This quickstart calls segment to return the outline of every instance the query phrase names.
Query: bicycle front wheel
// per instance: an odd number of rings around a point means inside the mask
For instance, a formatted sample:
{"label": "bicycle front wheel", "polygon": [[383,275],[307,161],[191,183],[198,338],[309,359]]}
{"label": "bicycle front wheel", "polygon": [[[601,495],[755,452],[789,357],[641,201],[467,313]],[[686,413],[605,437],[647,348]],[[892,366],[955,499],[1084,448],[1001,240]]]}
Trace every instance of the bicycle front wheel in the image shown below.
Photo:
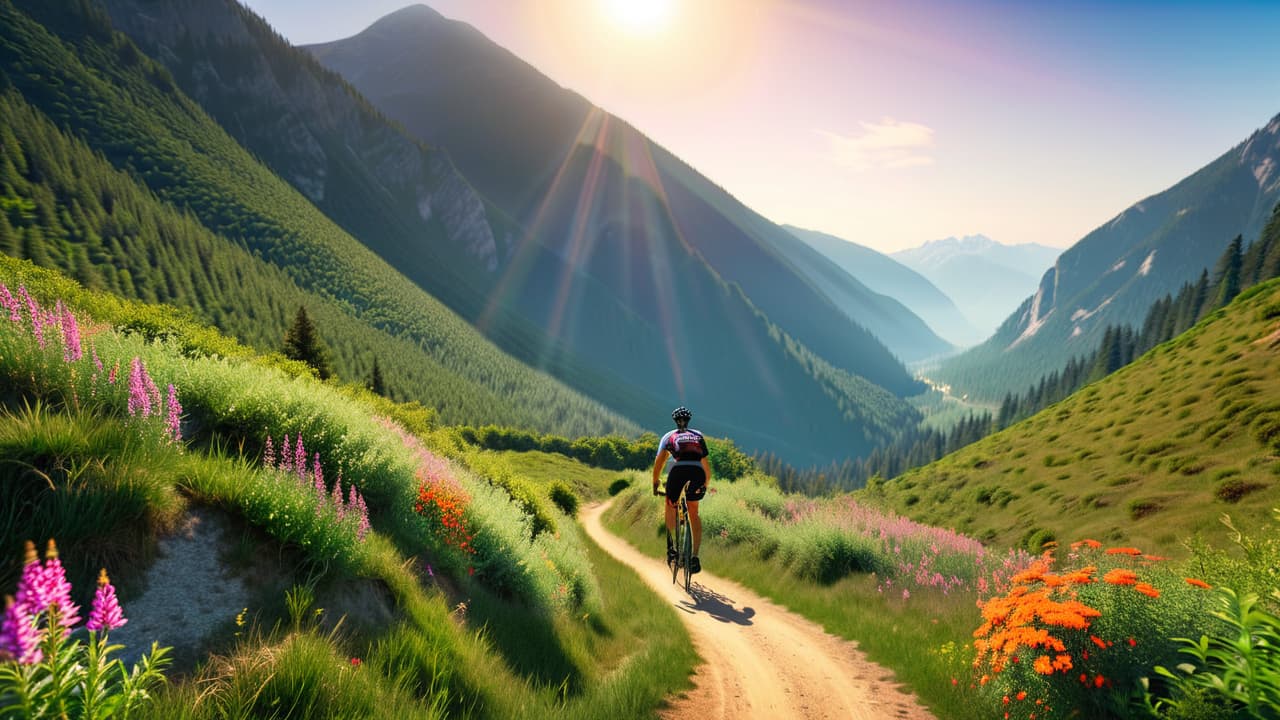
{"label": "bicycle front wheel", "polygon": [[684,589],[689,592],[691,587],[692,543],[692,537],[690,525],[686,519],[683,525],[684,529],[681,548],[680,550]]}

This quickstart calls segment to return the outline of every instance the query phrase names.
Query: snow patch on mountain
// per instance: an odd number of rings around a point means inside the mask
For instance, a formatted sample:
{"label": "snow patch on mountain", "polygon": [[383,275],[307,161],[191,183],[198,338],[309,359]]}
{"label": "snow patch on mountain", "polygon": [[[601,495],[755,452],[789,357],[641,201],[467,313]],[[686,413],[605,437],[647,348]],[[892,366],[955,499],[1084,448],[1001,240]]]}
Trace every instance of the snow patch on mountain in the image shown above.
{"label": "snow patch on mountain", "polygon": [[1253,168],[1253,174],[1260,188],[1264,188],[1268,179],[1275,168],[1275,161],[1270,157],[1266,157]]}
{"label": "snow patch on mountain", "polygon": [[1109,273],[1118,271],[1125,267],[1126,263],[1126,259],[1121,259],[1112,266],[1108,272]]}
{"label": "snow patch on mountain", "polygon": [[1156,250],[1152,250],[1143,262],[1139,269],[1139,276],[1147,276],[1150,272],[1153,266],[1157,251]]}
{"label": "snow patch on mountain", "polygon": [[1043,286],[1041,286],[1034,297],[1032,304],[1024,318],[1026,327],[1017,339],[1010,345],[1008,349],[1014,348],[1025,340],[1034,336],[1053,313],[1053,308],[1041,317],[1040,310],[1045,293]]}

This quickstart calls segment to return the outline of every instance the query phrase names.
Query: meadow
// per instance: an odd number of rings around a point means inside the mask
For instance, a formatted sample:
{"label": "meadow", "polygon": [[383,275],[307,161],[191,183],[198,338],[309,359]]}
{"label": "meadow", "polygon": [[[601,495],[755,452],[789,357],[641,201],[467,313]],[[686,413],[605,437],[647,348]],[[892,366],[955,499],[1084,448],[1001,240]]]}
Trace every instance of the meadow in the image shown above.
{"label": "meadow", "polygon": [[[259,604],[232,618],[199,649],[204,660],[176,669],[150,705],[133,714],[154,717],[546,716],[605,717],[644,715],[686,682],[695,657],[680,633],[651,634],[654,624],[676,625],[671,610],[642,590],[638,578],[590,545],[569,514],[580,496],[605,493],[604,480],[572,487],[526,476],[503,454],[472,447],[418,406],[400,406],[359,389],[318,382],[303,365],[255,355],[212,331],[183,334],[180,319],[165,332],[163,312],[80,290],[53,273],[0,257],[0,374],[4,379],[0,440],[7,461],[0,469],[9,494],[0,518],[4,547],[21,548],[24,540],[57,539],[75,601],[83,604],[100,567],[111,570],[126,617],[158,538],[194,509],[220,513],[244,533],[246,548],[227,548],[228,562],[261,588]],[[1,565],[0,585],[19,588],[31,561],[16,552]],[[80,654],[107,638],[77,626],[72,635]],[[342,589],[355,586],[382,608],[342,600]],[[60,633],[44,632],[48,658],[69,657],[54,647]],[[145,332],[127,330],[134,315],[150,319]],[[5,663],[39,678],[41,664]],[[19,685],[3,685],[0,695],[7,707]],[[268,578],[253,558],[275,558]],[[36,628],[48,627],[47,611],[35,608]],[[116,322],[99,321],[95,308]]]}
{"label": "meadow", "polygon": [[[1219,548],[1203,543],[1188,560],[1174,561],[1127,546],[1108,546],[1086,537],[1064,546],[1049,541],[1036,555],[1020,548],[1000,552],[955,532],[929,526],[866,505],[847,495],[816,499],[780,492],[772,478],[757,476],[722,484],[702,504],[704,566],[714,573],[739,581],[859,645],[875,661],[887,666],[941,718],[1039,717],[1273,717],[1280,702],[1276,689],[1280,557],[1280,509],[1272,524],[1230,537],[1224,527]],[[661,555],[663,531],[656,505],[643,488],[624,491],[606,516],[607,526],[653,556]],[[1234,690],[1217,696],[1213,677]]]}

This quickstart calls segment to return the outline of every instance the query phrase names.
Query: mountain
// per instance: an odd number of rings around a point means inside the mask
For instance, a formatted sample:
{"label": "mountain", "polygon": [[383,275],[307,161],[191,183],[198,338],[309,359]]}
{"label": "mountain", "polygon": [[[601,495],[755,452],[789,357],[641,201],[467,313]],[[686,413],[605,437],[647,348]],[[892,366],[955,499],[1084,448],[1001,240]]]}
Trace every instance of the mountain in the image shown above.
{"label": "mountain", "polygon": [[888,256],[870,248],[825,233],[784,225],[787,230],[823,254],[872,291],[889,297],[901,303],[927,323],[932,330],[953,344],[961,346],[976,344],[987,337],[973,326],[949,297],[921,274]]}
{"label": "mountain", "polygon": [[1249,290],[1186,333],[1159,346],[1130,365],[1024,421],[933,463],[863,493],[920,521],[942,524],[999,545],[1025,544],[1036,537],[1069,542],[1088,537],[1115,544],[1132,544],[1158,554],[1185,554],[1179,543],[1188,535],[1217,526],[1220,515],[1228,511],[1241,527],[1256,527],[1280,501],[1280,313],[1280,280],[1273,280]]}
{"label": "mountain", "polygon": [[[795,264],[824,264],[823,259],[624,122],[561,87],[472,28],[418,4],[393,13],[354,37],[307,48],[327,67],[338,72],[387,115],[430,144],[446,148],[458,166],[483,194],[529,229],[529,238],[589,264],[607,286],[625,287],[627,266],[604,267],[592,257],[620,240],[623,227],[636,244],[639,228],[692,251],[726,282],[735,283],[772,322],[833,365],[900,393],[918,389],[894,367],[881,343],[905,361],[935,354],[948,346],[910,314],[878,302],[857,281],[832,273],[820,288]],[[659,203],[647,209],[626,206],[626,193],[615,189],[632,183]],[[645,316],[657,313],[651,299],[632,296],[627,300]],[[514,278],[512,291],[529,284],[524,278]]]}
{"label": "mountain", "polygon": [[891,257],[926,277],[956,303],[984,339],[989,337],[1014,308],[1033,292],[1045,267],[1050,267],[1061,250],[1033,243],[1005,246],[982,235],[973,235],[960,238],[952,237],[928,242],[919,247],[891,253]]}
{"label": "mountain", "polygon": [[[543,203],[541,217],[570,233],[535,237],[461,178],[443,150],[410,137],[342,79],[284,41],[253,13],[225,0],[185,0],[169,3],[109,0],[111,18],[148,52],[164,60],[176,86],[190,95],[240,143],[342,227],[419,286],[440,298],[505,350],[624,415],[664,423],[672,403],[694,405],[702,430],[735,438],[749,449],[769,449],[806,462],[862,454],[914,421],[915,413],[891,392],[908,393],[917,385],[887,350],[811,288],[816,317],[771,317],[738,285],[721,277],[673,226],[654,187],[623,171],[621,142],[635,132],[600,113],[596,132],[608,153],[575,152],[560,170],[568,188],[594,187],[588,177],[620,179],[599,184],[606,210],[580,213],[575,191]],[[229,236],[247,232],[251,243],[270,242],[256,225],[228,227],[215,212],[199,218]],[[291,263],[309,260],[305,252],[270,258],[292,273]],[[358,304],[378,301],[377,291],[367,289]],[[818,320],[830,321],[831,335],[817,333]],[[645,223],[628,221],[629,212],[644,213]],[[826,360],[841,357],[855,371]],[[802,331],[817,347],[798,341]]]}
{"label": "mountain", "polygon": [[[336,370],[347,380],[360,380],[376,357],[397,398],[417,400],[437,409],[444,422],[503,423],[577,435],[610,427],[626,433],[639,430],[633,423],[499,351],[459,317],[411,283],[317,210],[305,197],[258,162],[176,87],[168,72],[111,29],[110,20],[87,4],[0,1],[0,251],[64,270],[89,287],[151,302],[169,302],[234,333],[263,351],[280,347],[288,319],[305,305],[334,354]],[[149,334],[158,332],[142,324],[132,329]]]}
{"label": "mountain", "polygon": [[1062,254],[1042,278],[1038,287],[984,344],[944,363],[937,377],[967,392],[996,399],[1008,389],[1021,390],[1050,370],[1059,369],[1068,357],[1083,354],[1096,347],[1108,325],[1140,323],[1151,305],[1208,270],[1231,241],[1239,235],[1246,246],[1255,241],[1280,197],[1280,121],[1280,116],[1201,169],[1161,193],[1143,199],[1092,232]]}

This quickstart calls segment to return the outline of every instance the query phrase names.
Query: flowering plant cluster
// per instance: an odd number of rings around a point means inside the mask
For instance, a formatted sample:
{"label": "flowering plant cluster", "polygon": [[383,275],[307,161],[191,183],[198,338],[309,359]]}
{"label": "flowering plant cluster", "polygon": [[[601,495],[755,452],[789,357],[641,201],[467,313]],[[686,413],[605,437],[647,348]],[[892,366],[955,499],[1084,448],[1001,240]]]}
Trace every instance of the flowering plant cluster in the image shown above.
{"label": "flowering plant cluster", "polygon": [[0,711],[13,712],[22,717],[63,717],[106,718],[127,715],[149,699],[148,689],[164,681],[162,670],[167,663],[167,650],[153,643],[151,653],[130,671],[110,655],[123,647],[108,644],[107,633],[127,623],[105,570],[101,570],[85,629],[89,639],[85,644],[72,634],[80,619],[80,608],[71,598],[72,591],[53,540],[49,541],[44,563],[39,561],[34,544],[27,542],[22,573],[15,596],[6,596],[3,620],[0,624]]}
{"label": "flowering plant cluster", "polygon": [[338,523],[354,523],[356,539],[362,543],[371,528],[367,505],[363,496],[352,483],[343,491],[341,471],[337,475],[331,490],[327,485],[319,452],[309,454],[300,433],[291,441],[290,436],[285,433],[278,452],[275,443],[270,436],[266,438],[262,464],[282,477],[291,479],[301,487],[311,491],[315,498],[315,510],[318,516],[332,510]]}
{"label": "flowering plant cluster", "polygon": [[418,438],[390,419],[377,417],[378,423],[389,432],[399,437],[412,456],[414,463],[414,473],[418,488],[413,507],[415,512],[429,521],[444,544],[466,554],[475,554],[474,535],[467,521],[466,512],[470,504],[470,496],[455,477],[447,460],[429,451]]}
{"label": "flowering plant cluster", "polygon": [[[72,379],[80,363],[89,362],[89,392],[92,397],[97,397],[99,392],[120,387],[121,369],[118,359],[110,368],[106,368],[95,347],[90,346],[89,358],[85,357],[80,322],[60,299],[52,310],[44,308],[30,295],[25,286],[19,286],[16,296],[4,283],[0,283],[0,314],[6,315],[11,323],[31,334],[40,350],[45,350],[50,341],[62,344],[62,361],[72,368]],[[176,444],[181,442],[181,422],[182,408],[175,385],[168,383],[167,392],[163,395],[141,359],[135,355],[128,364],[126,413],[141,423],[159,422],[161,435],[166,441]],[[78,406],[81,399],[73,382],[70,388],[72,402]]]}
{"label": "flowering plant cluster", "polygon": [[979,602],[983,622],[974,633],[976,683],[999,696],[1007,717],[1050,718],[1057,708],[1063,711],[1093,709],[1102,714],[1113,712],[1135,691],[1139,678],[1150,671],[1154,661],[1170,654],[1169,640],[1185,617],[1178,611],[1188,604],[1161,602],[1162,595],[1203,592],[1207,584],[1192,577],[1173,586],[1166,572],[1156,578],[1155,563],[1164,560],[1131,547],[1104,548],[1095,540],[1085,540],[1073,544],[1067,558],[1069,566],[1056,571],[1056,548],[1052,546],[1028,568],[1014,575],[1007,593]]}

